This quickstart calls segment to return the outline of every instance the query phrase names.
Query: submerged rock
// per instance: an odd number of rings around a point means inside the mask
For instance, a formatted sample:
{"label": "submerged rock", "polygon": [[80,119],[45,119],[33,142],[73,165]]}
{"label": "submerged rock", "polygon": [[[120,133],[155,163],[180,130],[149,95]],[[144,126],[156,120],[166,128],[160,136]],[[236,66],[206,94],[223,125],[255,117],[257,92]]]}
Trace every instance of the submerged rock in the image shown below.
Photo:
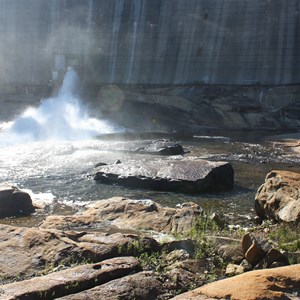
{"label": "submerged rock", "polygon": [[300,264],[289,266],[264,270],[251,271],[237,276],[208,284],[189,292],[180,295],[172,299],[176,300],[197,299],[228,299],[245,300],[268,299],[299,299],[300,295]]}
{"label": "submerged rock", "polygon": [[59,229],[74,228],[97,228],[113,226],[122,229],[126,229],[137,230],[141,229],[167,233],[181,233],[189,231],[195,219],[201,212],[201,208],[196,203],[187,203],[179,208],[175,208],[165,207],[151,200],[135,200],[118,197],[97,201],[91,204],[87,210],[78,215],[66,216],[48,216],[41,226],[43,228],[55,228]]}
{"label": "submerged rock", "polygon": [[33,213],[35,209],[33,205],[32,200],[29,194],[16,188],[16,187],[4,185],[5,186],[0,186],[0,215],[5,216],[26,215]]}
{"label": "submerged rock", "polygon": [[148,188],[155,190],[159,190],[179,192],[189,193],[210,192],[229,190],[233,188],[234,178],[234,172],[232,166],[226,162],[214,162],[203,160],[191,160],[187,159],[181,160],[170,160],[154,159],[152,160],[135,160],[129,161],[116,165],[101,166],[97,168],[94,177],[95,180],[106,184],[118,184],[131,187]]}
{"label": "submerged rock", "polygon": [[265,183],[259,188],[255,197],[255,210],[260,220],[269,219],[278,222],[282,221],[287,222],[300,222],[300,174],[288,171],[272,171],[266,176]]}

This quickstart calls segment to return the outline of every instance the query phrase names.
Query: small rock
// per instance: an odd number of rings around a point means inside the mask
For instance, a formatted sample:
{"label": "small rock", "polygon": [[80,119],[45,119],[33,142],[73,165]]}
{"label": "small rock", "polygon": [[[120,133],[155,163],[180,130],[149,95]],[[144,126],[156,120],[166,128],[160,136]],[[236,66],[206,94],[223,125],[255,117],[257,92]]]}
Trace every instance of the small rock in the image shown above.
{"label": "small rock", "polygon": [[217,224],[220,229],[224,229],[226,224],[226,222],[225,217],[220,215],[216,213],[213,213],[208,217],[212,220]]}
{"label": "small rock", "polygon": [[178,249],[180,250],[175,250],[167,254],[166,259],[167,261],[172,262],[185,260],[190,258],[190,257],[189,253],[186,250],[182,249]]}
{"label": "small rock", "polygon": [[221,245],[218,250],[218,254],[224,261],[236,263],[237,264],[241,263],[244,258],[244,253],[243,255],[242,249],[240,244],[229,244],[227,245]]}
{"label": "small rock", "polygon": [[247,271],[251,271],[253,268],[253,266],[245,259],[244,258],[240,264],[240,266],[241,266],[243,267],[245,272]]}
{"label": "small rock", "polygon": [[280,252],[279,250],[272,248],[267,253],[264,259],[266,263],[267,267],[271,267],[272,264],[276,262],[284,265],[288,265],[289,264],[288,259],[285,255]]}
{"label": "small rock", "polygon": [[228,264],[226,268],[225,274],[228,276],[233,276],[241,274],[245,272],[245,270],[243,266],[241,265],[232,264]]}
{"label": "small rock", "polygon": [[242,247],[244,255],[248,262],[253,266],[254,266],[265,257],[266,253],[262,248],[255,238],[255,237],[248,233],[242,237]]}
{"label": "small rock", "polygon": [[290,264],[288,263],[283,262],[279,261],[275,261],[277,262],[273,262],[268,268],[276,268],[286,266]]}
{"label": "small rock", "polygon": [[167,140],[157,140],[148,145],[143,149],[139,150],[140,153],[166,155],[180,155],[184,153],[184,149],[183,148],[180,144],[172,142],[173,141]]}
{"label": "small rock", "polygon": [[168,242],[163,243],[162,246],[163,249],[168,252],[171,252],[175,250],[182,249],[186,251],[190,254],[188,255],[193,255],[195,250],[195,244],[193,240],[189,239],[183,239],[179,240],[176,240]]}

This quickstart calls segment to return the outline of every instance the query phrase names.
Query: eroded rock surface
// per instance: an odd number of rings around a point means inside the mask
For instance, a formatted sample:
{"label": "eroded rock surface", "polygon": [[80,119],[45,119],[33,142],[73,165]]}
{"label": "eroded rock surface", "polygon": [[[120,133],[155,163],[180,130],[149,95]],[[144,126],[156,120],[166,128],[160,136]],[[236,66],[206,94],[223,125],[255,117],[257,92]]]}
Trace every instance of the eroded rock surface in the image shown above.
{"label": "eroded rock surface", "polygon": [[159,277],[151,272],[142,272],[135,274],[116,279],[102,285],[93,288],[79,293],[73,294],[58,299],[61,300],[71,300],[94,299],[113,300],[117,300],[121,299],[126,300],[138,299],[143,300],[156,300],[163,292],[163,284]]}
{"label": "eroded rock surface", "polygon": [[255,199],[255,210],[260,220],[269,219],[278,222],[282,221],[287,222],[300,222],[300,174],[288,171],[271,171],[266,177],[265,182],[258,190]]}
{"label": "eroded rock surface", "polygon": [[[0,296],[2,300],[27,299],[55,299],[62,296],[79,292],[127,275],[134,272],[141,271],[141,268],[138,260],[132,257],[119,257],[100,262],[95,264],[87,264],[56,272],[40,277],[36,277],[31,279],[12,283],[0,286]],[[76,299],[67,297],[66,299]]]}
{"label": "eroded rock surface", "polygon": [[118,197],[97,201],[90,205],[88,209],[79,214],[70,216],[48,216],[41,226],[43,228],[52,228],[65,229],[85,227],[96,228],[107,226],[114,226],[123,229],[137,229],[153,230],[157,232],[172,233],[181,233],[189,231],[195,219],[201,212],[201,208],[196,203],[186,203],[177,208],[165,207],[151,200],[135,200]]}
{"label": "eroded rock surface", "polygon": [[107,234],[96,232],[65,232],[57,230],[50,230],[34,228],[15,227],[6,225],[0,225],[0,273],[1,281],[5,282],[17,277],[21,277],[26,278],[46,273],[58,267],[69,266],[74,263],[78,263],[86,261],[95,262],[118,256],[134,254],[134,245],[138,242],[141,248],[148,252],[153,246],[153,250],[158,245],[155,241],[149,238],[145,239],[132,235],[125,235],[120,233],[112,234]]}
{"label": "eroded rock surface", "polygon": [[252,271],[230,278],[214,282],[178,296],[172,299],[180,300],[195,299],[199,300],[210,299],[225,299],[246,300],[269,299],[299,299],[300,295],[300,264],[290,266],[271,269]]}
{"label": "eroded rock surface", "polygon": [[223,162],[214,162],[203,160],[192,160],[188,159],[180,160],[170,160],[154,159],[152,160],[135,160],[124,162],[120,164],[107,165],[98,167],[95,172],[94,179],[102,183],[111,184],[118,184],[132,187],[147,188],[155,190],[159,190],[181,192],[187,193],[214,192],[233,189],[234,177],[234,172],[232,167],[229,163]]}

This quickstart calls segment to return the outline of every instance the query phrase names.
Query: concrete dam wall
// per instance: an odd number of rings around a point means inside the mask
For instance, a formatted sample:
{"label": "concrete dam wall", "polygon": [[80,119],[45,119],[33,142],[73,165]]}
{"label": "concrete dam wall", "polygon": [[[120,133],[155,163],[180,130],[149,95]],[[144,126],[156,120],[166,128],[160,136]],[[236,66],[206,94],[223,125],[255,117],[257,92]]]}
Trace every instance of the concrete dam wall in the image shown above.
{"label": "concrete dam wall", "polygon": [[75,66],[84,81],[98,83],[141,84],[194,84],[283,85],[300,83],[300,0],[108,0],[0,0],[0,86],[13,83],[33,85],[46,84],[59,79],[69,66]]}

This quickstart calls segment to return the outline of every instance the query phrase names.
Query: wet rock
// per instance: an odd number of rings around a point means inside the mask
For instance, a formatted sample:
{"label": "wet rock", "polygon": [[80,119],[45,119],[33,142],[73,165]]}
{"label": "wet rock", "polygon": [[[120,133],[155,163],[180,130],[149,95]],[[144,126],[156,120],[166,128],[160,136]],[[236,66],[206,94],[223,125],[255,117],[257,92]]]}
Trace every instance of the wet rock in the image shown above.
{"label": "wet rock", "polygon": [[300,222],[300,174],[287,171],[272,171],[266,176],[265,183],[259,188],[255,197],[255,210],[260,219],[260,220],[269,219],[278,222],[284,221],[285,222]]}
{"label": "wet rock", "polygon": [[34,228],[28,228],[16,227],[5,225],[0,225],[0,275],[2,282],[18,276],[26,278],[35,275],[44,274],[51,271],[58,266],[68,266],[75,262],[79,263],[85,261],[97,262],[109,258],[125,255],[132,255],[138,242],[142,251],[143,249],[143,239],[133,235],[126,235],[119,233],[111,234],[107,234],[96,232],[64,232],[57,230],[49,230]]}
{"label": "wet rock", "polygon": [[15,282],[0,286],[1,300],[27,299],[53,299],[85,290],[110,281],[114,279],[122,277],[141,270],[138,260],[132,257],[119,257],[100,262],[95,264],[91,264],[83,265],[52,273],[41,277],[37,277],[19,282]]}
{"label": "wet rock", "polygon": [[106,283],[85,291],[59,298],[61,300],[74,300],[91,299],[114,300],[122,299],[123,300],[130,300],[134,299],[145,300],[156,300],[163,292],[163,286],[162,282],[159,277],[151,272],[141,272],[136,274],[130,275],[117,279],[110,281]]}
{"label": "wet rock", "polygon": [[180,144],[172,142],[173,141],[167,140],[157,140],[159,141],[155,141],[150,144],[139,150],[139,153],[150,154],[169,155],[179,155],[184,153],[184,149],[183,148]]}
{"label": "wet rock", "polygon": [[98,167],[93,178],[101,183],[110,184],[118,184],[131,187],[146,188],[157,190],[191,193],[208,192],[215,192],[233,189],[234,177],[234,172],[232,167],[229,163],[223,162],[214,162],[203,160],[191,160],[187,159],[181,160],[169,160],[156,159],[152,160],[138,160],[129,161],[116,165],[111,165]]}
{"label": "wet rock", "polygon": [[151,200],[135,200],[118,197],[97,201],[91,204],[87,210],[78,215],[66,216],[48,216],[41,226],[43,228],[55,228],[59,229],[88,227],[91,228],[97,228],[107,226],[113,226],[122,229],[138,230],[143,229],[167,233],[181,233],[189,231],[195,219],[200,213],[200,207],[196,204],[190,204],[181,208],[175,208],[165,207]]}
{"label": "wet rock", "polygon": [[12,186],[8,186],[4,185],[5,186],[0,186],[0,215],[5,216],[12,216],[25,214],[25,215],[33,213],[35,209],[33,205],[32,200],[29,194],[20,190],[17,188]]}
{"label": "wet rock", "polygon": [[179,155],[184,154],[184,150],[182,146],[176,142],[172,140],[168,139],[152,140],[139,140],[137,135],[136,140],[130,141],[118,141],[106,143],[99,143],[97,147],[99,150],[119,152],[132,153],[142,154],[159,155]]}
{"label": "wet rock", "polygon": [[300,296],[300,264],[296,265],[271,269],[253,271],[226,279],[214,282],[178,296],[172,299],[177,300],[196,299],[198,300],[203,299],[229,299],[244,300],[267,299],[298,299]]}

